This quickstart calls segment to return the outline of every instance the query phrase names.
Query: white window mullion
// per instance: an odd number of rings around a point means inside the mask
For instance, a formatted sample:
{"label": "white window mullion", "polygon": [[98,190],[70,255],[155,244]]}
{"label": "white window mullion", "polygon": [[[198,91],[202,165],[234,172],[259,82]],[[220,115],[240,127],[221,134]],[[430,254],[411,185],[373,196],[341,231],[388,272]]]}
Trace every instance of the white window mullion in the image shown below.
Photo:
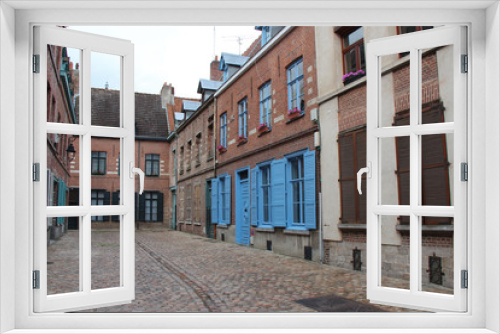
{"label": "white window mullion", "polygon": [[[416,49],[410,50],[410,127],[416,127],[420,122],[421,99],[420,96],[420,52]],[[420,204],[421,192],[420,188],[421,180],[420,137],[412,131],[410,134],[410,207],[415,207]],[[420,219],[413,211],[410,215],[410,290],[413,294],[419,290],[420,260],[420,239],[419,235],[420,227],[419,228]]]}
{"label": "white window mullion", "polygon": [[[91,133],[88,132],[82,136],[82,144],[80,148],[82,156],[80,167],[81,182],[80,185],[80,193],[82,197],[82,206],[87,211],[86,215],[82,217],[82,225],[80,229],[82,230],[81,251],[81,265],[80,278],[82,282],[83,292],[87,294],[91,293],[91,250],[91,215],[89,211],[91,206]],[[89,129],[91,124],[91,52],[89,48],[83,49],[82,66],[83,75],[81,80],[82,90],[82,123],[85,128]]]}

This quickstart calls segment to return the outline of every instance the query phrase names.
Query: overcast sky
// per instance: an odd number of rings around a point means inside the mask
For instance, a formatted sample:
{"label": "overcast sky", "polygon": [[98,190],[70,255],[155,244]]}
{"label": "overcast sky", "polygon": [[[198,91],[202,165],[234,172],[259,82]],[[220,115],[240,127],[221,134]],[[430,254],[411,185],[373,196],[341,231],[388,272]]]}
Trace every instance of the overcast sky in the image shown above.
{"label": "overcast sky", "polygon": [[[135,46],[135,91],[140,92],[158,94],[164,82],[172,83],[175,88],[175,95],[183,97],[200,97],[196,92],[199,79],[204,78],[209,79],[210,62],[214,59],[214,54],[220,58],[220,52],[243,53],[260,34],[253,26],[223,26],[215,27],[215,54],[214,50],[214,27],[190,26],[166,27],[75,27],[68,28],[102,35],[130,40]],[[107,81],[110,89],[119,89],[119,59],[115,56],[97,54],[92,57],[91,86],[103,88]],[[73,50],[69,50],[69,55],[74,63],[79,62],[78,53]],[[242,44],[241,49],[237,40],[240,36]]]}

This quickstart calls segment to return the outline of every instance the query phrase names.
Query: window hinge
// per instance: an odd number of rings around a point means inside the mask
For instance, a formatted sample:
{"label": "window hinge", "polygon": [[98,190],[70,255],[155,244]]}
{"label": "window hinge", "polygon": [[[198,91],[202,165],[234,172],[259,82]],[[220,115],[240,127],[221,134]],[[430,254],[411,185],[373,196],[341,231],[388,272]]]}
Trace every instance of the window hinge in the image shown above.
{"label": "window hinge", "polygon": [[33,166],[33,181],[38,182],[40,181],[40,163],[34,163]]}
{"label": "window hinge", "polygon": [[462,55],[461,56],[461,73],[468,73],[468,56],[464,54]]}
{"label": "window hinge", "polygon": [[467,289],[468,287],[468,271],[466,270],[462,270],[461,273],[461,288],[463,289]]}
{"label": "window hinge", "polygon": [[40,73],[40,55],[36,54],[34,54],[33,57],[33,73]]}
{"label": "window hinge", "polygon": [[38,270],[34,270],[33,273],[33,278],[32,276],[33,282],[33,286],[32,284],[33,289],[40,289],[40,271]]}
{"label": "window hinge", "polygon": [[468,164],[466,163],[461,163],[461,181],[468,181]]}

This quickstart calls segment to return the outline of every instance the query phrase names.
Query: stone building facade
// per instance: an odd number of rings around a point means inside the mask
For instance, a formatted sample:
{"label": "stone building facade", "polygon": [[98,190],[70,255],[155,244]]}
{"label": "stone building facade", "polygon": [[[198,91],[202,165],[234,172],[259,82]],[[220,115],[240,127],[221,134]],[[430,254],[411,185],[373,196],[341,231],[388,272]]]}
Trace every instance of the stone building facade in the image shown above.
{"label": "stone building facade", "polygon": [[[329,264],[355,270],[366,271],[366,184],[362,181],[363,196],[356,192],[356,171],[366,166],[366,82],[364,63],[364,49],[369,40],[415,31],[429,29],[433,27],[316,27],[316,39],[318,70],[319,109],[321,129],[322,186],[323,191],[322,230],[324,250],[324,261]],[[424,123],[437,123],[453,120],[453,96],[449,46],[425,51],[422,56],[422,119]],[[423,205],[453,206],[453,135],[430,135],[423,137],[422,165],[423,181]],[[425,286],[435,284],[453,288],[453,218],[426,217],[422,223],[422,281]],[[397,126],[409,124],[409,56],[405,54],[395,54],[382,57],[381,97],[382,119],[383,126]],[[409,137],[383,138],[382,176],[382,204],[409,205]],[[382,224],[382,275],[409,279],[409,217],[383,217]]]}

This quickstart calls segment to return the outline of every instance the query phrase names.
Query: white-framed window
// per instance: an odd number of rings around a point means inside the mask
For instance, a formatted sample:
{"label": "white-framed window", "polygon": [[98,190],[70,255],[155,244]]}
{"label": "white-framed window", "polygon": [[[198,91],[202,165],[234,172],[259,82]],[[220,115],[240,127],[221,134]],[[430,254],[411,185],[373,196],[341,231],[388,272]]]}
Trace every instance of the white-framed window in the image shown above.
{"label": "white-framed window", "polygon": [[[367,298],[375,302],[393,304],[405,304],[425,309],[463,312],[467,310],[467,290],[463,288],[464,273],[468,273],[467,250],[463,245],[467,244],[467,184],[461,171],[468,162],[466,120],[467,111],[465,77],[461,65],[461,59],[465,51],[465,28],[456,26],[430,30],[372,41],[367,47],[368,84],[367,89],[367,162],[368,166],[367,189]],[[397,59],[402,52],[410,52],[410,71],[407,77],[410,83],[408,116],[403,123],[388,121],[395,111],[385,104],[382,83],[384,57],[393,56]],[[451,253],[444,258],[454,263],[450,272],[451,292],[437,292],[429,289],[422,278],[433,267],[431,258],[426,264],[426,234],[430,221],[448,226],[451,234]],[[430,48],[441,48],[447,55],[446,60],[452,63],[447,74],[454,82],[447,113],[435,118],[428,112],[425,80],[427,59],[426,54]],[[387,265],[394,261],[387,259],[387,246],[398,242],[389,236],[390,230],[397,229],[409,232],[409,258],[405,261],[409,275],[409,287],[395,288],[386,282]],[[398,165],[405,165],[409,171],[404,178],[400,178],[399,189],[404,189],[403,194],[399,194],[400,201],[396,204],[388,195],[390,191],[391,169],[388,164],[394,154],[398,156]],[[401,154],[395,154],[395,147],[405,147]],[[361,175],[358,171],[358,188],[360,189]],[[432,145],[443,147],[437,153]],[[449,163],[445,158],[449,153]],[[409,179],[405,184],[401,179]],[[396,217],[400,222],[398,227]]]}
{"label": "white-framed window", "polygon": [[[478,59],[469,58],[469,66],[479,73],[467,82],[472,83],[469,104],[479,111],[471,118],[476,121],[468,126],[472,131],[473,165],[478,168],[470,168],[470,184],[476,185],[469,215],[473,218],[474,232],[471,236],[472,242],[470,262],[476,271],[469,283],[470,304],[474,311],[463,314],[425,314],[397,315],[387,314],[377,317],[356,314],[357,323],[366,328],[400,328],[399,332],[405,332],[407,327],[420,328],[424,332],[433,328],[470,328],[470,332],[488,332],[484,328],[498,332],[498,298],[493,292],[498,284],[498,261],[490,261],[488,275],[483,264],[486,251],[498,257],[498,231],[495,225],[497,221],[498,180],[495,163],[485,164],[484,146],[490,162],[498,160],[498,138],[489,135],[498,132],[497,122],[483,121],[494,119],[498,104],[497,98],[499,72],[495,65],[485,71],[481,63],[496,64],[499,58],[491,49],[499,46],[496,29],[483,30],[484,23],[498,27],[498,11],[495,3],[485,9],[490,4],[456,3],[448,6],[441,2],[445,9],[430,8],[424,3],[410,4],[421,10],[394,9],[386,13],[379,2],[373,2],[373,7],[380,8],[375,16],[372,9],[357,9],[357,21],[372,24],[407,22],[412,25],[437,23],[451,24],[468,21],[473,28],[470,37],[470,48],[485,58]],[[28,238],[29,228],[26,222],[32,221],[28,201],[21,200],[30,188],[25,180],[19,178],[18,174],[29,175],[32,162],[27,154],[16,156],[16,166],[1,164],[2,195],[16,187],[19,194],[9,202],[3,200],[1,206],[14,205],[16,210],[0,210],[2,222],[15,220],[17,224],[2,224],[2,232],[16,232],[16,243],[3,241],[11,260],[2,251],[2,265],[13,270],[2,270],[2,276],[17,282],[15,291],[1,290],[4,301],[17,304],[15,309],[0,310],[7,320],[3,324],[7,329],[40,328],[71,328],[88,326],[90,316],[94,325],[100,328],[136,328],[144,323],[144,327],[164,327],[166,318],[141,315],[101,315],[97,316],[69,314],[30,315],[28,278],[32,270],[25,261],[30,255]],[[1,28],[2,34],[12,34],[10,39],[1,39],[2,51],[13,57],[2,57],[2,78],[12,79],[17,71],[16,87],[25,87],[23,94],[15,94],[14,86],[2,85],[2,103],[10,103],[20,117],[2,119],[2,125],[27,129],[30,117],[29,108],[29,80],[26,64],[30,63],[29,22],[40,22],[48,24],[55,22],[75,23],[84,21],[102,24],[98,9],[89,9],[78,12],[74,18],[68,18],[65,10],[41,11],[35,8],[28,13],[17,12],[16,27],[13,23],[14,11],[9,7],[17,5],[13,2],[2,6],[1,11],[8,17],[0,23],[11,27],[10,31]],[[286,318],[286,325],[297,328],[327,328],[352,326],[352,315],[332,315],[318,317],[303,315],[277,316],[281,318],[252,316],[252,320],[261,321],[270,327],[278,325]],[[133,12],[124,10],[108,13],[107,22],[150,22],[149,17],[157,15],[167,24],[172,17],[188,20],[198,18],[206,21],[204,10],[189,9],[189,17],[175,9]],[[194,317],[205,328],[221,328],[220,317],[213,319],[205,316],[179,317],[168,315],[169,325],[176,328],[189,327]],[[27,152],[30,147],[28,140],[17,140],[26,136],[16,131],[16,143],[0,141],[2,155],[13,157],[15,151]],[[320,17],[326,14],[331,22],[344,21],[349,12],[332,5],[332,10],[313,6],[310,12]],[[235,315],[228,318],[227,325],[237,328],[247,323],[249,315]],[[294,25],[311,21],[301,11],[288,8],[286,13],[296,19]],[[226,17],[237,18],[255,18],[252,13],[226,8]],[[14,167],[20,171],[15,177],[5,171],[14,171]],[[14,40],[18,51],[14,58]],[[5,72],[5,64],[13,66]],[[276,10],[276,16],[285,15]],[[486,172],[489,179],[485,182]],[[9,134],[3,131],[2,136]]]}
{"label": "white-framed window", "polygon": [[220,146],[224,148],[227,148],[227,113],[225,113],[220,116],[220,136],[221,134],[220,142]]}
{"label": "white-framed window", "polygon": [[[33,160],[44,170],[53,165],[47,139],[52,134],[70,134],[79,139],[80,164],[79,177],[80,206],[47,206],[47,184],[45,172],[40,177],[42,182],[33,184],[34,208],[33,213],[35,217],[43,217],[44,224],[34,223],[35,238],[33,247],[36,251],[33,261],[33,271],[40,276],[40,289],[34,289],[34,312],[68,311],[78,309],[86,309],[112,303],[127,303],[135,298],[134,267],[134,255],[129,251],[133,248],[134,186],[133,177],[124,177],[128,171],[119,176],[123,196],[121,205],[110,205],[110,192],[103,189],[91,189],[93,174],[106,174],[107,151],[92,151],[92,138],[102,137],[120,140],[123,144],[122,156],[131,163],[126,168],[133,169],[134,159],[134,95],[132,82],[123,84],[120,100],[121,108],[121,127],[95,126],[96,118],[91,117],[90,97],[91,87],[90,83],[91,71],[85,70],[94,54],[101,53],[117,56],[122,68],[120,75],[133,78],[133,46],[130,42],[53,27],[35,27],[34,32],[34,52],[40,55],[40,72],[33,78],[35,107],[34,130],[35,143]],[[72,47],[82,60],[82,82],[79,107],[82,112],[78,121],[66,122],[47,122],[47,84],[50,71],[47,64],[48,54],[61,45]],[[46,219],[54,217],[62,220],[68,217],[76,217],[81,221],[77,241],[79,245],[78,256],[78,284],[69,291],[51,290],[48,282],[51,278],[47,267],[50,242],[47,236]],[[107,222],[110,216],[120,216],[121,226],[119,233],[120,245],[124,252],[120,252],[118,285],[104,290],[96,285],[91,272],[91,222]]]}

